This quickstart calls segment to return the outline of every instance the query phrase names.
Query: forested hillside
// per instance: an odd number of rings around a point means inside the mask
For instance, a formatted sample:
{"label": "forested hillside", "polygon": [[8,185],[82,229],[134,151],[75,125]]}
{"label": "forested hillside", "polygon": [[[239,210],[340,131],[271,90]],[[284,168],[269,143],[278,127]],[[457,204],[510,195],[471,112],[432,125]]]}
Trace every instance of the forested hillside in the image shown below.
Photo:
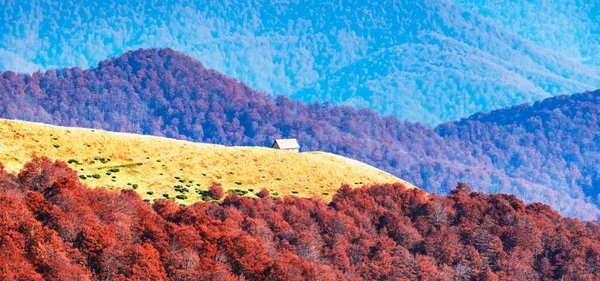
{"label": "forested hillside", "polygon": [[[86,70],[77,68],[53,70],[31,74],[0,73],[0,117],[42,122],[51,124],[97,128],[113,131],[140,133],[228,145],[255,145],[270,146],[273,139],[283,137],[298,137],[304,151],[319,150],[347,156],[380,168],[431,192],[446,193],[459,181],[473,182],[479,191],[515,194],[527,202],[545,202],[565,215],[589,219],[600,218],[600,211],[597,204],[598,172],[592,164],[600,144],[597,140],[598,99],[600,91],[549,99],[533,107],[521,106],[492,113],[484,124],[475,117],[460,122],[441,125],[435,130],[425,125],[401,121],[395,117],[384,117],[371,110],[317,103],[305,104],[280,96],[272,98],[214,71],[206,69],[200,62],[168,49],[130,52],[120,57],[102,62],[99,67]],[[524,116],[528,114],[537,117],[509,119],[503,116]]]}
{"label": "forested hillside", "polygon": [[35,158],[16,176],[7,173],[0,167],[0,279],[5,280],[220,280],[534,280],[598,280],[600,276],[600,225],[594,222],[582,223],[576,219],[562,218],[547,206],[537,203],[526,205],[511,195],[472,193],[467,185],[462,183],[447,196],[428,195],[420,189],[407,189],[401,184],[357,188],[342,187],[329,206],[318,200],[290,197],[273,200],[265,189],[256,199],[230,195],[220,204],[206,202],[184,207],[170,200],[160,200],[151,205],[144,202],[132,189],[118,192],[86,188],[64,162],[53,162],[46,158]]}
{"label": "forested hillside", "polygon": [[484,160],[494,167],[502,170],[509,176],[515,178],[527,178],[531,181],[546,186],[553,186],[558,190],[567,190],[576,197],[588,196],[596,205],[600,203],[600,91],[551,98],[529,105],[521,105],[488,113],[480,113],[458,122],[443,124],[436,128],[436,132],[448,142],[459,143],[459,147],[467,147],[473,157]]}
{"label": "forested hillside", "polygon": [[[142,2],[134,0],[109,0],[85,3],[55,0],[27,1],[2,1],[0,13],[0,70],[21,72],[78,66],[85,68],[94,67],[101,61],[140,48],[171,48],[185,53],[205,63],[208,67],[245,82],[253,88],[270,94],[287,96],[306,102],[319,101],[368,107],[386,115],[394,115],[406,120],[433,125],[467,116],[480,111],[487,111],[553,96],[600,88],[600,67],[585,64],[539,46],[499,27],[447,0],[408,0],[396,1],[374,0],[312,0],[299,2],[289,0],[213,1],[174,0]],[[593,39],[593,25],[576,34],[579,29],[564,28],[560,32]],[[533,18],[521,23],[542,22],[541,27],[534,34],[555,34],[544,30],[545,24],[552,21]],[[598,46],[592,40],[587,46]]]}
{"label": "forested hillside", "polygon": [[510,0],[506,1],[484,0],[451,0],[457,4],[469,11],[504,29],[514,33],[541,46],[555,51],[585,64],[600,65],[600,15],[600,1],[579,0],[545,1]]}

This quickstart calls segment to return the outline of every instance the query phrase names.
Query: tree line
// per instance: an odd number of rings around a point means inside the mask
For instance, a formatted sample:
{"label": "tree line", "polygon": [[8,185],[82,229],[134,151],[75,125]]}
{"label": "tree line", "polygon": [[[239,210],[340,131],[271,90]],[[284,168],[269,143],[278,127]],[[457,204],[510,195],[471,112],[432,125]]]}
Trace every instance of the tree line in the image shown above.
{"label": "tree line", "polygon": [[428,194],[419,189],[407,189],[403,184],[387,184],[353,189],[343,185],[329,205],[318,199],[290,197],[272,199],[265,188],[256,199],[229,193],[219,204],[209,201],[183,206],[167,199],[146,203],[133,190],[109,191],[100,188],[90,189],[79,181],[77,174],[64,163],[36,156],[15,176],[0,169],[0,279],[9,280],[368,280],[598,280],[600,276],[600,225],[595,222],[583,223],[576,219],[564,218],[548,206],[538,203],[527,205],[512,195],[473,193],[468,185],[461,183],[446,196]]}

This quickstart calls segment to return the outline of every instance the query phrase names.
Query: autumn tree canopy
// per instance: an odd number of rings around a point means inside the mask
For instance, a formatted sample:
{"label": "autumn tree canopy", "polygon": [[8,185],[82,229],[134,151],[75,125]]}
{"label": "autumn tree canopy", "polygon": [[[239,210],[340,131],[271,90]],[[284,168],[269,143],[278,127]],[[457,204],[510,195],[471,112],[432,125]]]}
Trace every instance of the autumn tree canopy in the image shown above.
{"label": "autumn tree canopy", "polygon": [[407,189],[401,184],[379,185],[354,189],[344,185],[329,204],[316,199],[289,197],[274,199],[266,194],[259,199],[228,194],[222,203],[201,202],[185,207],[170,200],[159,200],[151,204],[144,202],[132,189],[118,192],[86,188],[64,162],[53,162],[46,158],[35,158],[16,176],[0,170],[0,280],[67,280],[78,279],[111,280],[520,280],[600,280],[600,224],[593,222],[583,223],[576,219],[563,218],[549,207],[539,203],[527,205],[511,195],[476,193],[462,183],[447,196],[428,194],[418,189]]}

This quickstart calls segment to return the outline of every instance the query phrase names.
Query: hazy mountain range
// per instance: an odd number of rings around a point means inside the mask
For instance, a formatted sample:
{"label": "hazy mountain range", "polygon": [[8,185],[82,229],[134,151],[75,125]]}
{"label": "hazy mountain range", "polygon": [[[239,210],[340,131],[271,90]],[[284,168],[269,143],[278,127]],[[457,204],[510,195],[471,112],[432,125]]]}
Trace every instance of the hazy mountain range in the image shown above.
{"label": "hazy mountain range", "polygon": [[[304,101],[326,100],[333,103],[368,107],[384,114],[391,114],[407,120],[435,124],[450,120],[456,120],[474,113],[541,99],[555,95],[591,90],[600,87],[600,70],[573,56],[572,52],[562,53],[542,44],[538,45],[504,29],[501,21],[485,19],[445,0],[423,1],[265,1],[154,1],[150,3],[134,1],[105,1],[89,3],[69,3],[49,0],[37,2],[3,1],[0,13],[0,69],[21,72],[69,66],[93,67],[101,60],[140,47],[169,47],[187,54],[201,61],[208,67],[240,80],[254,88],[275,95],[280,94]],[[590,45],[594,42],[582,42],[578,46]],[[580,57],[589,56],[581,50]]]}

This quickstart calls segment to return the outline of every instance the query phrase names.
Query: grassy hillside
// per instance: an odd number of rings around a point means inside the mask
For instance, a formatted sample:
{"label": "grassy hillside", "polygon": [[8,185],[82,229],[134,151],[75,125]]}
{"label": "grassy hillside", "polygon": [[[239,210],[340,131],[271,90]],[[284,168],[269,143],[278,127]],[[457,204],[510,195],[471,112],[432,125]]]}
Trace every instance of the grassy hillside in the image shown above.
{"label": "grassy hillside", "polygon": [[262,188],[268,188],[274,196],[293,195],[305,197],[320,196],[329,200],[342,183],[358,186],[375,183],[405,182],[396,177],[363,163],[333,154],[318,152],[294,153],[259,147],[231,147],[182,141],[164,138],[78,128],[60,127],[35,123],[0,119],[0,160],[8,171],[16,173],[35,154],[65,161],[78,172],[82,181],[93,187],[103,187],[109,189],[135,188],[142,197],[149,200],[185,194],[188,199],[176,199],[183,203],[190,203],[202,199],[202,191],[206,191],[212,182],[220,183],[226,191],[252,196]]}

